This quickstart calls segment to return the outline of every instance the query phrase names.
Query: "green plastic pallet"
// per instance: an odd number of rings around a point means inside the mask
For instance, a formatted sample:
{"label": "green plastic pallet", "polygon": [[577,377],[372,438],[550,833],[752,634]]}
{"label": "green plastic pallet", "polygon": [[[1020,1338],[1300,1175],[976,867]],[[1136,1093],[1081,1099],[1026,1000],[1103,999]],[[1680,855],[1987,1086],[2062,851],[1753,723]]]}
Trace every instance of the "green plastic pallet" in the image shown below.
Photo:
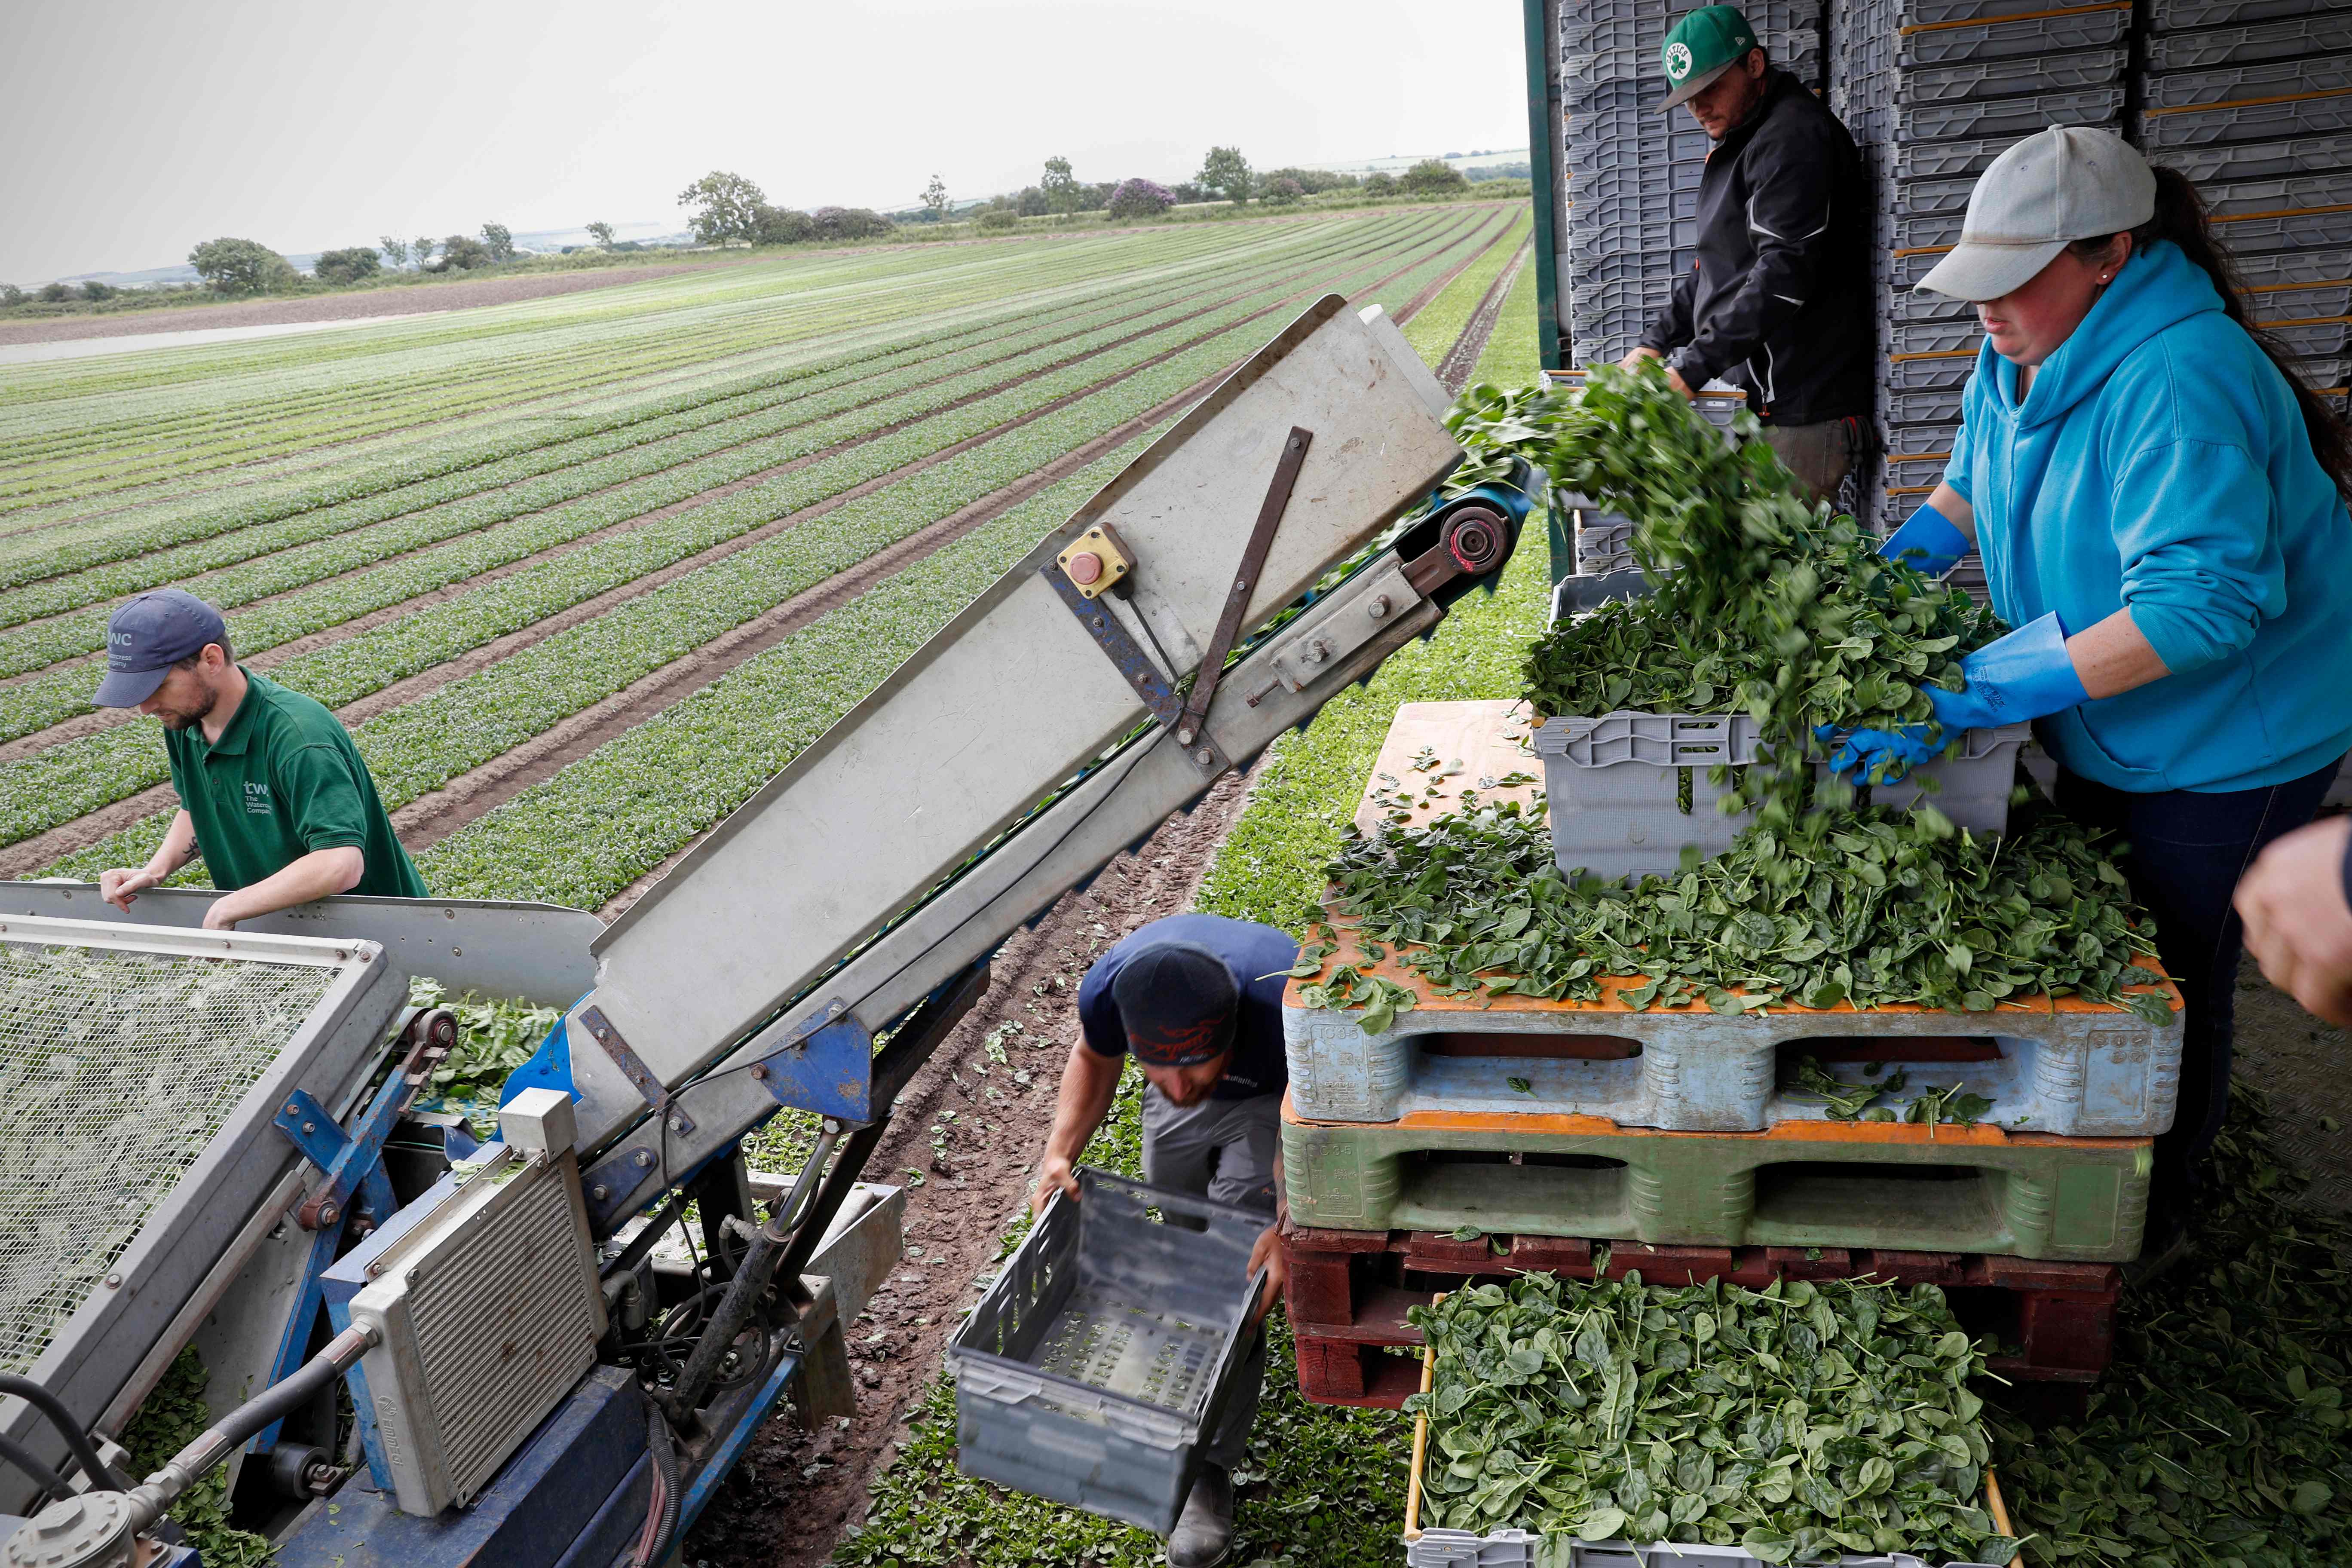
{"label": "green plastic pallet", "polygon": [[1286,1192],[1295,1225],[1342,1230],[1474,1230],[1714,1246],[1809,1246],[2001,1254],[2040,1259],[2120,1262],[2138,1256],[2153,1160],[2151,1140],[2070,1138],[1976,1128],[1877,1122],[1788,1122],[1759,1133],[1703,1133],[1622,1129],[1601,1117],[1425,1111],[1381,1124],[1303,1121],[1286,1095],[1282,1132]]}

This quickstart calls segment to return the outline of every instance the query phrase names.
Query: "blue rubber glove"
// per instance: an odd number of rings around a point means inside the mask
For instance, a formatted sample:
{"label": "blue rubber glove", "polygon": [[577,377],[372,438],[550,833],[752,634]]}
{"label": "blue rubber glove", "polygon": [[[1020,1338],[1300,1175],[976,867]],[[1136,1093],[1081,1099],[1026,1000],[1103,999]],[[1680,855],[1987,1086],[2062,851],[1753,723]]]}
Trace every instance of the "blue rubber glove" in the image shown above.
{"label": "blue rubber glove", "polygon": [[1936,726],[1906,725],[1896,731],[1860,730],[1849,734],[1830,759],[1832,774],[1859,771],[1869,783],[1882,782],[1933,759],[1945,742],[1965,730],[2020,722],[2058,712],[2090,700],[2066,650],[2065,630],[2053,612],[1965,657],[1960,667],[1967,685],[1958,692],[1925,688],[1936,715]]}
{"label": "blue rubber glove", "polygon": [[1903,561],[1928,576],[1941,576],[1974,548],[1969,537],[1930,503],[1922,503],[1902,526],[1882,542],[1877,553],[1885,559]]}

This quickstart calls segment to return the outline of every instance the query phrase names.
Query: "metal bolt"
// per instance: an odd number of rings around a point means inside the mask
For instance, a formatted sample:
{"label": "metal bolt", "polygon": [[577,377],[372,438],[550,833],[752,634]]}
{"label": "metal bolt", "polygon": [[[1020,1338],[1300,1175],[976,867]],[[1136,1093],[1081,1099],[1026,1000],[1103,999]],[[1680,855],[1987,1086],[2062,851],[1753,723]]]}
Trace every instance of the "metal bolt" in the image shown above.
{"label": "metal bolt", "polygon": [[318,1212],[319,1220],[321,1226],[332,1226],[340,1219],[341,1210],[331,1202],[321,1205]]}
{"label": "metal bolt", "polygon": [[687,1125],[683,1117],[674,1116],[668,1120],[667,1125],[670,1131],[678,1134],[683,1134],[687,1130]]}
{"label": "metal bolt", "polygon": [[284,1106],[283,1110],[286,1114],[299,1114],[299,1104],[290,1100]]}
{"label": "metal bolt", "polygon": [[632,1154],[632,1163],[639,1169],[650,1168],[654,1163],[654,1157],[650,1151],[639,1150]]}
{"label": "metal bolt", "polygon": [[1196,762],[1203,765],[1208,765],[1213,763],[1216,755],[1211,748],[1203,747],[1194,753]]}
{"label": "metal bolt", "polygon": [[448,908],[445,910],[445,918],[454,921],[457,917],[457,910],[453,908]]}
{"label": "metal bolt", "polygon": [[845,1004],[842,999],[836,998],[830,1005],[828,1010],[829,1014],[837,1015],[845,1010]]}
{"label": "metal bolt", "polygon": [[317,1130],[315,1121],[304,1121],[301,1124],[300,1130],[306,1134],[315,1133]]}
{"label": "metal bolt", "polygon": [[1250,579],[1244,576],[1236,579],[1234,584],[1234,592],[1240,592],[1246,591],[1250,586]]}
{"label": "metal bolt", "polygon": [[830,1134],[838,1134],[841,1130],[841,1124],[837,1120],[827,1118],[823,1121],[821,1127],[824,1133]]}
{"label": "metal bolt", "polygon": [[122,1276],[119,1273],[112,1273],[106,1277],[105,1283],[110,1288],[119,1288],[122,1282]]}
{"label": "metal bolt", "polygon": [[413,1268],[407,1270],[404,1278],[406,1283],[412,1286],[421,1283],[422,1278],[422,1268]]}
{"label": "metal bolt", "polygon": [[756,1064],[751,1069],[751,1075],[756,1081],[764,1081],[769,1076],[769,1070],[765,1064]]}
{"label": "metal bolt", "polygon": [[602,1184],[595,1184],[590,1189],[590,1195],[594,1199],[601,1202],[608,1198],[609,1193],[607,1186]]}
{"label": "metal bolt", "polygon": [[1375,595],[1367,605],[1367,612],[1370,618],[1377,620],[1383,618],[1391,612],[1391,605],[1389,596],[1384,595]]}
{"label": "metal bolt", "polygon": [[1193,726],[1188,724],[1179,728],[1177,737],[1181,744],[1189,745],[1195,737],[1197,731]]}
{"label": "metal bolt", "polygon": [[462,957],[462,947],[452,946],[451,952],[453,957]]}

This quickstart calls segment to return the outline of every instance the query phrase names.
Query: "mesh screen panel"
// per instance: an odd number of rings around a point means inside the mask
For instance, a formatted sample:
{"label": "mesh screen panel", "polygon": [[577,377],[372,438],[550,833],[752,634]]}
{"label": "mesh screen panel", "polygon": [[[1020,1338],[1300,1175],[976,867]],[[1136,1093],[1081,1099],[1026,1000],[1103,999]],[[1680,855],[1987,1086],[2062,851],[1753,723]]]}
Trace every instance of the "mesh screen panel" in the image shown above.
{"label": "mesh screen panel", "polygon": [[0,1372],[29,1371],[60,1324],[76,1311],[336,980],[330,968],[242,959],[184,957],[0,939]]}

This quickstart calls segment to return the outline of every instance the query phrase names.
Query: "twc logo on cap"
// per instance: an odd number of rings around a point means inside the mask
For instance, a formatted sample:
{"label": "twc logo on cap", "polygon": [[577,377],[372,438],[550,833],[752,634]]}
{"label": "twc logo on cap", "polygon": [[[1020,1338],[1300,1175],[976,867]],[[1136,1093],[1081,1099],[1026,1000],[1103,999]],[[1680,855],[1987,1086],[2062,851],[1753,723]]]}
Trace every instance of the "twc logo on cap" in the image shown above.
{"label": "twc logo on cap", "polygon": [[1679,82],[1686,77],[1692,66],[1692,53],[1685,44],[1676,41],[1666,48],[1664,62],[1667,73],[1674,81]]}

